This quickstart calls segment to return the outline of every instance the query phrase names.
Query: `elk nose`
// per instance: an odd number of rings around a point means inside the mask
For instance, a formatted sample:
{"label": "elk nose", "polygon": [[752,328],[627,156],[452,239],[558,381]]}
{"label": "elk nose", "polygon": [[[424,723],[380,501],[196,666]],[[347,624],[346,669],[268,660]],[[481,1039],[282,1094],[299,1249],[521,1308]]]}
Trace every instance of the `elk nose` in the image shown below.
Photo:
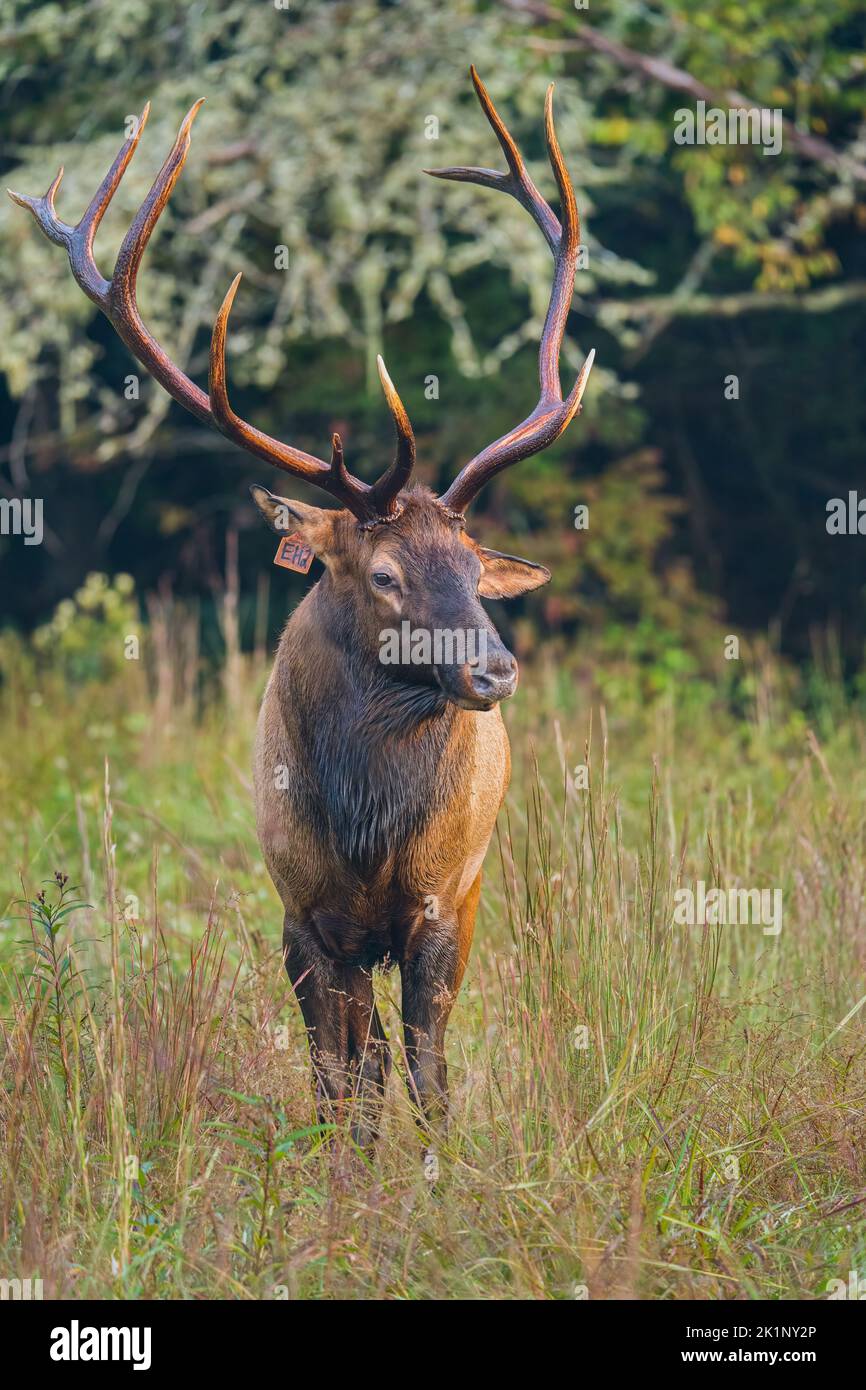
{"label": "elk nose", "polygon": [[473,693],[476,698],[492,705],[511,696],[516,689],[518,677],[518,667],[515,658],[504,649],[501,653],[491,654],[482,668],[477,669],[471,665],[469,669],[469,678]]}

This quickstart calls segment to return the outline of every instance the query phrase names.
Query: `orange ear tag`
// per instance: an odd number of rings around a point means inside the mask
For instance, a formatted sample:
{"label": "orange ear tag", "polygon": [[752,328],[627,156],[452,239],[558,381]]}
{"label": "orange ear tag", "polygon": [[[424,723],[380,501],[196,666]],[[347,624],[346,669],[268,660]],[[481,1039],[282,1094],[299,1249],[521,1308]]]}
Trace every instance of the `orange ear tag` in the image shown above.
{"label": "orange ear tag", "polygon": [[308,573],[314,558],[314,552],[304,541],[299,533],[282,537],[273,564],[301,573]]}

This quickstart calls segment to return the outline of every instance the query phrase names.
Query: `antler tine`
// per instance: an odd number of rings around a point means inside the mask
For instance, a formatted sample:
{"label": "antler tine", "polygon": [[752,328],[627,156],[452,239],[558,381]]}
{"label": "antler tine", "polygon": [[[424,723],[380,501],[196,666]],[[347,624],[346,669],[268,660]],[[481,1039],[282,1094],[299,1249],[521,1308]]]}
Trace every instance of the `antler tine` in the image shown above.
{"label": "antler tine", "polygon": [[539,371],[541,386],[541,399],[562,400],[558,362],[567,319],[571,304],[580,236],[580,224],[573,187],[558,144],[553,118],[553,83],[547,89],[545,104],[545,138],[548,155],[558,188],[563,216],[558,251],[554,254],[555,266],[554,280],[539,352]]}
{"label": "antler tine", "polygon": [[377,355],[377,365],[380,381],[394,421],[397,438],[395,457],[385,474],[374,485],[372,491],[379,511],[384,514],[392,508],[399,493],[407,484],[413,472],[416,455],[416,446],[413,430],[406,411],[386,368],[382,356]]}
{"label": "antler tine", "polygon": [[151,103],[147,103],[133,133],[123,146],[78,224],[74,227],[64,222],[57,215],[54,202],[65,172],[62,166],[45,195],[39,199],[7,190],[13,201],[29,210],[48,239],[67,250],[75,280],[90,298],[107,314],[110,284],[99,272],[94,260],[92,249],[94,236],[136,148],[149,116]]}
{"label": "antler tine", "polygon": [[358,479],[353,479],[345,468],[343,446],[341,438],[338,433],[332,433],[332,452],[329,472],[333,475],[337,487],[342,490],[351,490],[353,483],[363,492],[369,492],[369,486]]}
{"label": "antler tine", "polygon": [[183,169],[190,145],[192,123],[202,104],[202,98],[194,104],[182,122],[176,140],[123,240],[110,281],[98,271],[93,254],[94,236],[136,148],[149,113],[149,104],[116,158],[79,223],[73,227],[59,219],[53,203],[63,175],[62,167],[45,195],[37,199],[9,191],[13,200],[30,211],[48,239],[66,249],[74,279],[109,319],[122,341],[167,392],[201,421],[213,425],[251,453],[327,491],[361,521],[388,520],[396,514],[396,494],[408,479],[406,430],[414,448],[410,425],[393,387],[391,391],[399,407],[400,420],[389,394],[400,440],[397,459],[374,488],[351,475],[345,468],[341,441],[333,435],[330,463],[280,442],[237,417],[229,404],[226,384],[225,345],[228,316],[241,276],[232,283],[218,314],[212,332],[209,393],[204,392],[172,362],[142,321],[136,301],[137,273],[149,239]]}
{"label": "antler tine", "polygon": [[227,389],[225,354],[228,319],[242,276],[238,273],[228,290],[215,320],[211,340],[209,378],[209,397],[212,419],[219,430],[246,450],[323,489],[339,500],[361,520],[369,520],[372,509],[371,487],[348,473],[344,465],[342,444],[338,435],[332,435],[332,457],[330,463],[284,444],[254,427],[235,414],[230,404]]}
{"label": "antler tine", "polygon": [[499,115],[476,69],[472,64],[470,74],[480,105],[502,148],[509,170],[508,174],[482,167],[452,167],[424,170],[428,174],[441,179],[479,184],[509,193],[532,215],[542,231],[554,256],[559,248],[561,232],[559,220],[530,177],[516,143]]}
{"label": "antler tine", "polygon": [[563,403],[559,373],[559,356],[572,297],[580,234],[579,218],[572,185],[556,137],[552,105],[553,83],[548,89],[545,105],[545,135],[547,151],[560,196],[563,220],[562,225],[533,183],[514,140],[500,118],[487,91],[473,66],[470,71],[479,101],[505,155],[509,173],[481,168],[457,167],[426,171],[437,177],[479,184],[510,193],[528,210],[544,234],[554,256],[554,279],[539,351],[540,396],[534,411],[519,425],[487,447],[467,463],[441,499],[443,505],[460,514],[494,473],[547,447],[557,439],[581,408],[581,401],[594,359],[594,351],[588,356],[567,399]]}
{"label": "antler tine", "polygon": [[122,341],[169,393],[199,419],[207,423],[211,419],[207,395],[171,361],[142,322],[135,299],[136,277],[140,260],[155,225],[182,170],[189,147],[191,124],[201,105],[201,99],[194,104],[183,121],[176,140],[124,240],[110,281],[103,278],[93,257],[93,241],[98,228],[135,151],[151,109],[147,104],[133,132],[121,149],[78,224],[72,227],[58,219],[53,203],[62,175],[62,169],[44,197],[37,200],[10,192],[12,199],[32,212],[47,238],[66,248],[74,280],[109,319]]}

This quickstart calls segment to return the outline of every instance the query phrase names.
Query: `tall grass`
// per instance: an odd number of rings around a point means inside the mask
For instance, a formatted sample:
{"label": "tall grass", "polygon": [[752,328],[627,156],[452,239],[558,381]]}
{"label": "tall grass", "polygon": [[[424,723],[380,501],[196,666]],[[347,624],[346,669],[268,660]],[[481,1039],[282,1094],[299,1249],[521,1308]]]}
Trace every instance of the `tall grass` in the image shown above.
{"label": "tall grass", "polygon": [[[0,943],[0,1277],[42,1277],[46,1296],[145,1298],[774,1298],[823,1296],[829,1279],[866,1267],[866,1025],[864,727],[860,711],[834,690],[834,717],[809,728],[770,667],[758,673],[748,709],[736,719],[721,704],[696,711],[687,691],[605,710],[575,678],[539,663],[508,712],[516,772],[488,861],[473,960],[448,1033],[453,1122],[435,1185],[428,1182],[401,1073],[396,977],[376,985],[397,1057],[376,1161],[316,1125],[302,1028],[281,966],[279,906],[256,847],[247,768],[264,665],[234,652],[221,694],[208,695],[189,674],[197,643],[164,604],[154,611],[156,663],[148,681],[135,662],[99,685],[71,686],[54,673],[8,662],[0,699],[4,922]],[[710,885],[783,889],[782,933],[766,936],[759,926],[675,926],[674,893],[700,878]]]}

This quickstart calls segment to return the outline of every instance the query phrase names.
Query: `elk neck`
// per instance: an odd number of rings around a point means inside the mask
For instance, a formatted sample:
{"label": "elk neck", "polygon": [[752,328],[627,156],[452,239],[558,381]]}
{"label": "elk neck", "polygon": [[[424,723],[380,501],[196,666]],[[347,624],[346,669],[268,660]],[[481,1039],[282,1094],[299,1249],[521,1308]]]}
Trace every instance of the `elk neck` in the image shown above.
{"label": "elk neck", "polygon": [[420,835],[435,816],[444,814],[473,772],[473,714],[448,701],[437,686],[397,681],[363,643],[354,611],[336,598],[327,574],[297,607],[284,632],[274,668],[279,700],[297,766],[306,772],[296,789],[297,809],[328,837],[345,862],[361,873],[373,872]]}

